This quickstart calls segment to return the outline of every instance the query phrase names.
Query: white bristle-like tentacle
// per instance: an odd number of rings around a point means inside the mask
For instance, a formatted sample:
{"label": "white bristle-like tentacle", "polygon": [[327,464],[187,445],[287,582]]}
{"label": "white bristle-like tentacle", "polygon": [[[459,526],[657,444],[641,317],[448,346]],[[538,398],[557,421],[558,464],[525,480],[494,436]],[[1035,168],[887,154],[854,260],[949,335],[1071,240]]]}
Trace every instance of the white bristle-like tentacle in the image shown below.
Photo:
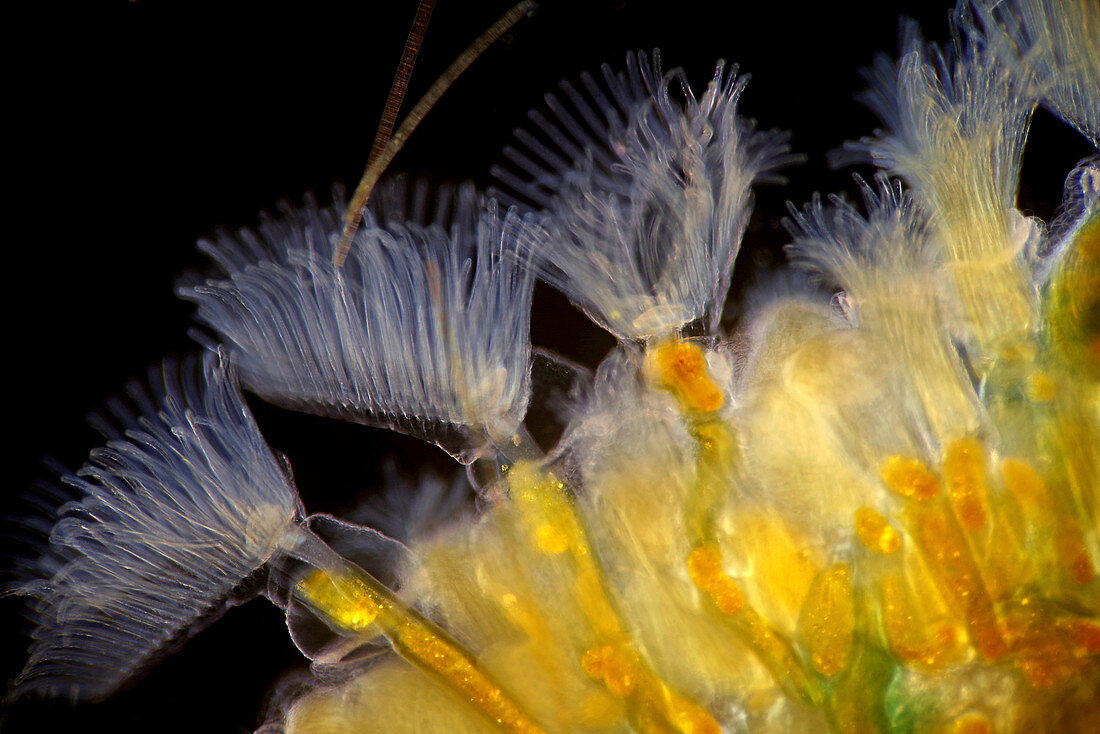
{"label": "white bristle-like tentacle", "polygon": [[529,398],[529,323],[533,276],[519,252],[532,249],[526,241],[537,236],[534,224],[513,210],[502,214],[494,201],[484,205],[471,186],[461,186],[452,202],[441,204],[432,223],[390,221],[383,227],[371,216],[363,223],[343,269],[332,264],[332,240],[338,233],[342,201],[322,210],[311,204],[300,210],[285,208],[279,220],[265,219],[258,234],[224,235],[201,247],[224,268],[227,278],[181,288],[182,295],[198,304],[198,319],[219,333],[238,363],[246,386],[273,402],[372,423],[426,422],[509,436],[520,424]]}
{"label": "white bristle-like tentacle", "polygon": [[881,358],[895,372],[894,378],[906,385],[935,439],[978,425],[981,414],[970,393],[967,366],[940,325],[951,323],[959,309],[953,291],[941,284],[943,264],[928,215],[898,181],[879,174],[876,188],[857,178],[862,190],[866,215],[838,197],[830,197],[830,206],[824,207],[818,197],[801,211],[791,207],[792,219],[786,223],[794,238],[789,250],[795,263],[822,274],[826,280],[845,289],[845,301],[859,324],[891,344],[891,352]]}
{"label": "white bristle-like tentacle", "polygon": [[40,579],[25,582],[15,590],[32,597],[31,611],[35,624],[28,662],[16,683],[16,695],[39,691],[82,699],[104,698],[234,602],[234,590],[273,557],[284,535],[301,515],[298,498],[281,466],[260,435],[228,367],[219,355],[208,354],[198,363],[165,363],[152,396],[135,392],[136,402],[156,407],[139,419],[123,419],[125,433],[92,454],[88,466],[65,480],[80,496],[62,507],[45,553],[35,564]]}
{"label": "white bristle-like tentacle", "polygon": [[[658,53],[629,55],[625,73],[604,66],[602,87],[591,75],[581,75],[582,90],[563,82],[560,96],[546,96],[550,117],[531,114],[537,132],[516,132],[518,147],[505,150],[515,170],[499,166],[493,173],[515,195],[547,213],[548,238],[537,243],[540,276],[573,300],[598,323],[622,339],[640,339],[666,334],[700,318],[714,331],[751,206],[750,184],[789,161],[785,134],[759,132],[737,114],[737,103],[748,79],[719,63],[702,97],[695,97],[680,71],[662,72]],[[682,98],[674,101],[669,88],[674,84]]]}
{"label": "white bristle-like tentacle", "polygon": [[861,178],[856,179],[862,191],[866,216],[860,214],[856,207],[837,196],[829,196],[829,207],[824,206],[818,196],[800,211],[790,204],[792,218],[785,223],[795,239],[787,249],[794,262],[822,275],[829,283],[841,286],[849,299],[858,303],[861,297],[891,292],[900,280],[931,277],[940,264],[932,242],[927,217],[899,181],[879,175],[873,187]]}
{"label": "white bristle-like tentacle", "polygon": [[1037,326],[1026,250],[1038,238],[1035,225],[1014,208],[1023,148],[1036,99],[1033,81],[1004,67],[995,53],[979,44],[964,41],[956,27],[954,45],[948,52],[924,42],[914,24],[906,29],[902,56],[896,64],[881,56],[867,76],[871,85],[862,100],[884,121],[886,129],[847,147],[869,157],[877,166],[904,180],[933,228],[933,239],[960,304],[961,316],[957,339],[977,355],[993,355],[1005,342],[1021,339]]}
{"label": "white bristle-like tentacle", "polygon": [[960,0],[956,13],[967,32],[991,47],[1022,76],[1034,78],[1039,85],[1044,105],[1087,137],[1095,147],[1100,148],[1100,109],[1095,102],[1095,90],[1100,87],[1100,5],[1092,0]]}
{"label": "white bristle-like tentacle", "polygon": [[[848,148],[870,156],[876,165],[906,180],[923,196],[940,172],[938,166],[959,153],[950,146],[972,145],[975,149],[972,159],[963,161],[973,166],[982,165],[993,189],[988,195],[1005,208],[1012,205],[1017,186],[1021,153],[1028,127],[1027,122],[1036,101],[1032,81],[1009,72],[988,48],[961,40],[956,30],[955,45],[945,51],[935,44],[925,42],[914,23],[903,29],[902,54],[896,63],[884,55],[878,55],[872,68],[864,73],[871,86],[859,98],[880,117],[886,128]],[[974,176],[980,171],[963,171]]]}

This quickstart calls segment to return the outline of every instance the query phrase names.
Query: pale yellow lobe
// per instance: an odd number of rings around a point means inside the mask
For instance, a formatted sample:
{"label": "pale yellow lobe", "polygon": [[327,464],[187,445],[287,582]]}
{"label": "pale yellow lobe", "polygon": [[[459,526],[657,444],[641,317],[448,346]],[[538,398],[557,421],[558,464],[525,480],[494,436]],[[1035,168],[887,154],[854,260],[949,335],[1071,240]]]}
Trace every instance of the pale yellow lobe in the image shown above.
{"label": "pale yellow lobe", "polygon": [[611,729],[621,722],[625,716],[623,702],[604,692],[586,694],[580,705],[581,719],[584,723],[598,730]]}
{"label": "pale yellow lobe", "polygon": [[1027,385],[1027,394],[1030,400],[1040,403],[1052,403],[1057,396],[1057,387],[1055,381],[1048,375],[1042,372],[1035,372],[1029,379]]}
{"label": "pale yellow lobe", "polygon": [[815,670],[826,676],[834,676],[846,668],[851,656],[854,626],[854,609],[849,565],[841,563],[824,570],[815,581],[806,597],[799,623],[798,637],[802,645],[809,651],[811,662]]}
{"label": "pale yellow lobe", "polygon": [[[603,685],[607,694],[604,698],[589,699],[582,706],[584,720],[600,719],[619,710],[606,702],[623,701],[622,712],[638,732],[650,734],[678,731],[684,734],[720,734],[721,728],[709,713],[688,698],[674,691],[639,656],[619,617],[597,557],[591,548],[584,520],[563,483],[531,464],[517,463],[509,474],[509,492],[518,520],[527,531],[535,549],[546,556],[562,556],[572,578],[573,599],[598,641],[586,649],[579,661],[580,670]],[[505,608],[514,614],[520,605],[519,598],[510,593],[503,596]]]}
{"label": "pale yellow lobe", "polygon": [[575,589],[577,601],[595,632],[604,637],[617,637],[622,633],[622,627],[618,615],[609,600],[602,575],[593,565],[579,571],[576,576]]}
{"label": "pale yellow lobe", "polygon": [[458,693],[440,679],[425,676],[422,671],[399,659],[382,659],[370,667],[369,674],[357,675],[345,683],[334,686],[319,686],[294,702],[287,714],[285,731],[289,734],[413,734],[461,732],[465,734],[501,734],[501,728],[463,700]]}
{"label": "pale yellow lobe", "polygon": [[780,629],[793,630],[807,592],[824,565],[819,553],[814,548],[807,530],[774,514],[761,511],[745,511],[729,521],[729,537],[723,543],[723,554],[731,558],[751,559],[751,574],[740,581],[740,588],[747,598],[752,599],[756,609]]}
{"label": "pale yellow lobe", "polygon": [[880,468],[880,475],[885,484],[892,490],[903,497],[920,500],[927,500],[936,496],[940,490],[940,481],[920,459],[897,455],[888,458]]}
{"label": "pale yellow lobe", "polygon": [[543,553],[547,555],[560,555],[569,549],[570,544],[568,536],[559,525],[549,522],[542,522],[535,528],[535,539],[536,547]]}
{"label": "pale yellow lobe", "polygon": [[1028,342],[1014,341],[1002,345],[1000,351],[999,358],[1007,362],[1020,363],[1028,363],[1034,361],[1036,354],[1036,350],[1033,344]]}
{"label": "pale yellow lobe", "polygon": [[526,463],[518,463],[510,469],[509,484],[512,503],[529,529],[531,541],[535,548],[545,555],[559,555],[569,551],[575,556],[584,556],[587,552],[587,541],[579,524],[574,507],[562,483],[550,475],[541,474],[532,466]]}
{"label": "pale yellow lobe", "polygon": [[876,553],[886,555],[896,552],[900,546],[901,539],[899,534],[879,512],[869,507],[863,507],[855,512],[855,528],[857,536],[866,548]]}
{"label": "pale yellow lobe", "polygon": [[506,593],[501,596],[501,605],[506,619],[518,629],[522,630],[532,643],[541,647],[553,644],[549,631],[537,608],[533,605],[526,601],[521,601],[515,594]]}
{"label": "pale yellow lobe", "polygon": [[800,662],[788,637],[781,633],[755,609],[747,605],[740,587],[722,568],[722,552],[716,544],[708,543],[693,548],[687,561],[689,575],[696,587],[708,597],[714,608],[755,653],[783,688],[800,696],[809,695],[810,686],[804,666]]}

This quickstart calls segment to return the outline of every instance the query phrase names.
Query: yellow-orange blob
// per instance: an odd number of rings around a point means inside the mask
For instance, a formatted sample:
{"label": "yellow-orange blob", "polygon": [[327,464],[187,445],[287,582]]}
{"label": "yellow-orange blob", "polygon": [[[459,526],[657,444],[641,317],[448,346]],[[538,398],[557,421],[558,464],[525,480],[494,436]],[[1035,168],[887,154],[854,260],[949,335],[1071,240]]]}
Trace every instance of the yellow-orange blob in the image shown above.
{"label": "yellow-orange blob", "polygon": [[948,730],[951,734],[992,734],[992,724],[986,715],[978,713],[967,713],[955,719],[951,724]]}
{"label": "yellow-orange blob", "polygon": [[621,699],[625,698],[633,692],[638,682],[638,660],[632,653],[620,647],[612,645],[603,645],[588,650],[584,653],[581,663],[583,671],[593,678],[602,682],[612,696]]}
{"label": "yellow-orange blob", "polygon": [[1047,493],[1045,483],[1041,476],[1024,460],[1013,458],[1006,458],[1001,463],[1001,473],[1006,489],[1026,503],[1033,503],[1047,500]]}
{"label": "yellow-orange blob", "polygon": [[866,547],[874,552],[885,555],[896,552],[900,546],[901,539],[899,534],[879,512],[869,507],[863,507],[855,512],[855,527],[857,536]]}
{"label": "yellow-orange blob", "polygon": [[920,500],[927,500],[936,496],[940,490],[940,481],[920,459],[897,455],[888,458],[880,468],[880,475],[882,479],[889,488],[903,497]]}
{"label": "yellow-orange blob", "polygon": [[707,595],[722,613],[729,615],[736,614],[744,607],[744,597],[734,581],[721,568],[722,553],[716,545],[710,544],[696,547],[688,557],[689,575],[697,587]]}
{"label": "yellow-orange blob", "polygon": [[652,349],[648,355],[655,380],[663,387],[671,392],[688,412],[703,413],[716,411],[724,405],[725,396],[720,387],[708,374],[705,352],[697,345],[688,341],[670,341]]}
{"label": "yellow-orange blob", "polygon": [[986,524],[989,518],[984,458],[984,448],[980,442],[972,438],[965,438],[949,442],[946,448],[943,467],[948,494],[957,519],[965,530],[974,530]]}
{"label": "yellow-orange blob", "polygon": [[298,591],[304,599],[326,616],[336,627],[348,632],[361,632],[374,622],[381,610],[382,602],[369,588],[364,582],[350,575],[333,575],[317,570],[305,577],[298,585]]}

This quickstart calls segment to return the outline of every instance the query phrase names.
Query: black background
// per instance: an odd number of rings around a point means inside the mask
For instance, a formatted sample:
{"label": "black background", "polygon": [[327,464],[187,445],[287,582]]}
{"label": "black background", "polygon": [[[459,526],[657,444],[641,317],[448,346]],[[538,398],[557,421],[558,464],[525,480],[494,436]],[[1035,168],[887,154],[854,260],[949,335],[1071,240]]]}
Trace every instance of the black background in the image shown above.
{"label": "black background", "polygon": [[[31,48],[10,69],[7,109],[10,180],[5,260],[8,461],[2,500],[6,516],[17,512],[14,499],[28,484],[44,476],[43,456],[75,468],[98,439],[84,416],[163,356],[196,350],[187,337],[191,308],[173,296],[173,282],[184,271],[205,265],[192,244],[218,227],[250,226],[257,211],[312,189],[324,200],[333,181],[357,182],[416,3],[242,3],[141,0],[135,3],[83,3],[78,11],[42,3],[36,22],[10,30]],[[741,108],[764,127],[788,129],[807,163],[787,171],[789,187],[762,187],[735,278],[730,317],[751,271],[772,265],[787,237],[780,224],[788,198],[801,204],[815,191],[851,191],[850,170],[830,171],[823,155],[846,140],[870,133],[877,123],[852,97],[864,86],[857,72],[877,52],[895,52],[899,14],[917,18],[933,40],[946,38],[948,9],[924,0],[806,4],[620,0],[545,0],[538,11],[482,57],[429,115],[392,168],[446,179],[471,178],[483,185],[511,130],[557,81],[607,62],[620,66],[627,50],[660,46],[667,67],[682,65],[701,89],[718,57],[737,63],[753,76]],[[233,611],[127,692],[103,704],[74,707],[59,701],[25,703],[9,711],[0,725],[4,732],[79,730],[125,732],[249,731],[259,724],[272,683],[286,670],[303,667],[276,608],[260,600]],[[309,510],[344,512],[377,483],[381,458],[393,454],[408,472],[427,463],[448,472],[453,464],[440,452],[392,434],[254,406],[271,445],[290,456]],[[414,101],[457,55],[510,5],[507,1],[439,0],[409,92]],[[1026,157],[1021,207],[1047,218],[1060,199],[1062,177],[1088,147],[1051,117],[1038,115]],[[559,297],[541,287],[534,303],[533,340],[592,365],[613,342]],[[19,603],[3,598],[2,674],[8,683],[20,667],[25,640],[18,634]]]}

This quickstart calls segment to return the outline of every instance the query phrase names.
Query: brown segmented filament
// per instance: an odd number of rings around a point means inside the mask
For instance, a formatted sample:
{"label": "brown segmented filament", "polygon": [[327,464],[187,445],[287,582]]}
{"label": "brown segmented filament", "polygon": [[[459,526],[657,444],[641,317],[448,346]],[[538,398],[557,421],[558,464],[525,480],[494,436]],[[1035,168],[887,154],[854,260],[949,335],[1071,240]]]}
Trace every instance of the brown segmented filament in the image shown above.
{"label": "brown segmented filament", "polygon": [[446,91],[482,53],[536,6],[533,0],[523,0],[508,11],[470,45],[433,84],[405,118],[377,155],[372,155],[343,217],[343,228],[334,253],[333,261],[337,267],[342,267],[361,219],[363,209],[382,174],[427,113],[438,101]]}

